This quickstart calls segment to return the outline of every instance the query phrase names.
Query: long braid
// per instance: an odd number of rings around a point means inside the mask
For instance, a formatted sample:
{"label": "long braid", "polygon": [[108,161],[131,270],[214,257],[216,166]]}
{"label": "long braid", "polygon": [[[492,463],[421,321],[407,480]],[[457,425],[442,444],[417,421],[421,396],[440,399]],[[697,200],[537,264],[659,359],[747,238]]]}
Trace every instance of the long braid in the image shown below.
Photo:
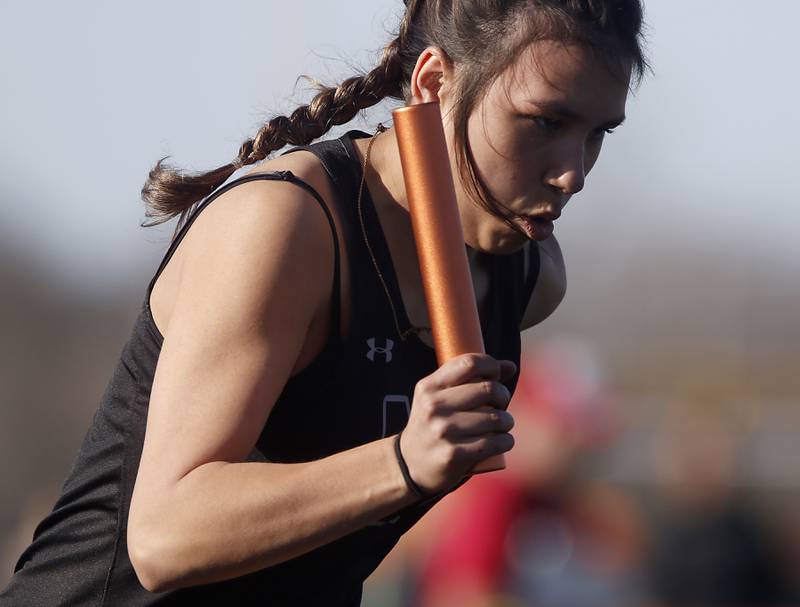
{"label": "long braid", "polygon": [[400,52],[412,11],[408,10],[401,26],[399,35],[385,47],[379,64],[367,74],[348,78],[335,87],[322,87],[319,93],[306,105],[298,107],[288,116],[278,115],[262,126],[253,138],[245,141],[240,147],[237,157],[231,162],[208,172],[188,175],[163,163],[168,157],[161,158],[150,172],[140,194],[146,204],[146,216],[156,218],[150,223],[141,225],[147,227],[160,224],[180,214],[177,230],[187,217],[193,204],[207,196],[224,182],[238,169],[264,159],[271,153],[287,145],[305,145],[325,134],[331,127],[349,122],[359,111],[371,107],[387,97],[402,99],[403,72]]}
{"label": "long braid", "polygon": [[503,217],[502,209],[478,179],[469,151],[467,128],[468,117],[486,90],[487,84],[511,65],[518,54],[531,42],[544,39],[586,45],[598,51],[609,67],[617,71],[623,59],[631,60],[637,83],[649,67],[642,46],[643,9],[641,0],[404,0],[406,9],[396,38],[386,46],[380,63],[367,74],[349,78],[335,87],[322,87],[309,104],[297,108],[288,116],[278,115],[261,127],[255,136],[242,144],[236,158],[230,163],[208,172],[189,175],[164,165],[164,157],[152,169],[142,191],[147,216],[157,218],[151,225],[156,225],[180,214],[178,228],[196,203],[222,184],[239,168],[259,161],[286,145],[305,145],[325,134],[332,126],[348,122],[361,110],[372,106],[386,97],[408,99],[410,78],[420,55],[428,45],[436,45],[461,69],[458,76],[456,101],[453,114],[454,146],[460,176],[472,191],[478,203],[491,213]]}

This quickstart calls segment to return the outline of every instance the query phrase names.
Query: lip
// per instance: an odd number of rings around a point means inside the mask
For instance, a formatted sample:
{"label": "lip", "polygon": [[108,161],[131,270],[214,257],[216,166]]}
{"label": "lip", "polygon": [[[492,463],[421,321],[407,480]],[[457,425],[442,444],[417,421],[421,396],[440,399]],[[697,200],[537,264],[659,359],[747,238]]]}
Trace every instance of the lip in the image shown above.
{"label": "lip", "polygon": [[532,219],[536,221],[540,220],[553,222],[558,219],[561,215],[560,211],[550,210],[544,210],[528,214],[526,217]]}
{"label": "lip", "polygon": [[[547,239],[553,234],[554,229],[553,220],[545,218],[547,215],[540,215],[534,216],[523,216],[521,219],[522,226],[529,238],[533,240],[540,241]],[[557,218],[558,215],[553,216]]]}
{"label": "lip", "polygon": [[554,229],[553,222],[561,216],[560,208],[549,206],[543,208],[524,215],[519,216],[522,227],[530,239],[540,241],[549,238],[553,233]]}

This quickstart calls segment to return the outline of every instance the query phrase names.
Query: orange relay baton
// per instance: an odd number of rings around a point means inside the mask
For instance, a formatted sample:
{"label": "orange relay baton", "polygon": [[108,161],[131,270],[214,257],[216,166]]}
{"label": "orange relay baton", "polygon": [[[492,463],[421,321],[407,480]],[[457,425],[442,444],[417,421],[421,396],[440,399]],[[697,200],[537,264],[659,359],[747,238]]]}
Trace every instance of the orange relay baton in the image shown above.
{"label": "orange relay baton", "polygon": [[[468,262],[440,110],[439,102],[429,102],[404,107],[392,111],[412,224],[438,364],[465,353],[485,353],[472,279]],[[499,454],[478,463],[473,469],[473,473],[486,472],[506,468],[504,454]]]}

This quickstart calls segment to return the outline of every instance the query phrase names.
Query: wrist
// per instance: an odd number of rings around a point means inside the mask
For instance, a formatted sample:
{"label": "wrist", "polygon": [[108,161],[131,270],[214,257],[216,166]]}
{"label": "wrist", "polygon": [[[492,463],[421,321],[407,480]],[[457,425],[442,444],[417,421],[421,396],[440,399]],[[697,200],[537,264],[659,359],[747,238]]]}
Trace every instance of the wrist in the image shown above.
{"label": "wrist", "polygon": [[415,501],[421,501],[435,496],[437,493],[428,491],[417,484],[411,475],[401,447],[401,441],[402,431],[394,436],[392,441],[393,449],[396,461],[406,487],[408,491],[415,499]]}
{"label": "wrist", "polygon": [[395,508],[405,508],[419,500],[410,489],[405,480],[400,467],[397,461],[394,444],[395,438],[394,434],[381,439],[382,450],[381,451],[382,463],[385,467],[390,479],[392,489],[393,501]]}

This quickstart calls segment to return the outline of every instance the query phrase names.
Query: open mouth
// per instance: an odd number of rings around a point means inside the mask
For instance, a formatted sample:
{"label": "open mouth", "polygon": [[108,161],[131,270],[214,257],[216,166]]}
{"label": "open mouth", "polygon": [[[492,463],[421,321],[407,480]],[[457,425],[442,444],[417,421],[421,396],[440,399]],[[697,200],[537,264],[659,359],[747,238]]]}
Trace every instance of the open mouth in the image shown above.
{"label": "open mouth", "polygon": [[522,216],[520,218],[523,228],[530,239],[539,241],[544,240],[552,235],[554,230],[554,226],[553,221],[544,217]]}

